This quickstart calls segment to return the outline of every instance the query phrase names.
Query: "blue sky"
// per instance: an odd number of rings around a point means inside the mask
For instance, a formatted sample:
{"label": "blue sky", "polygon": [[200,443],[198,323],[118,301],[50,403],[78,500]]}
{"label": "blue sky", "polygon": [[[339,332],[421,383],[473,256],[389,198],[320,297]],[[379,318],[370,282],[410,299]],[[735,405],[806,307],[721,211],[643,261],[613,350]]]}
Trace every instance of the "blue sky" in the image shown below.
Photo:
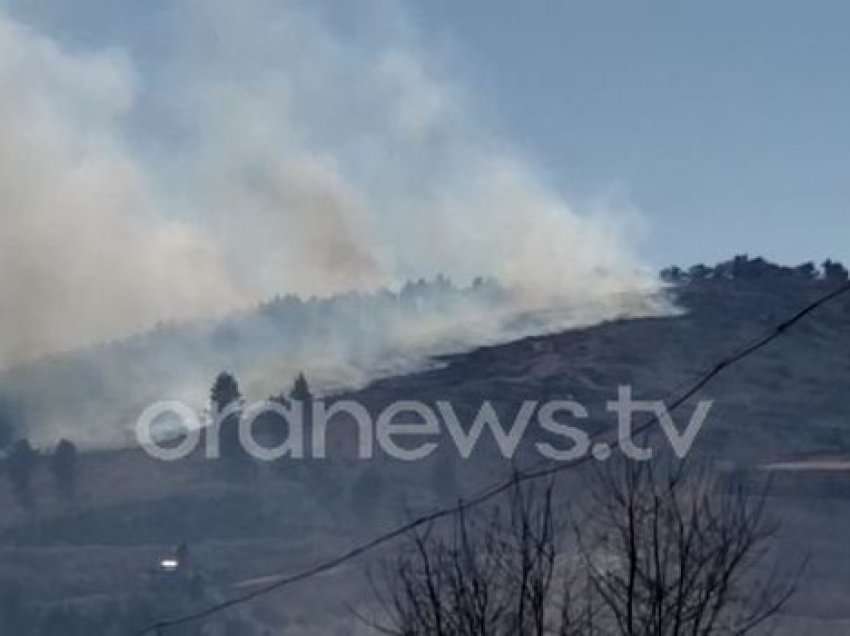
{"label": "blue sky", "polygon": [[[525,154],[551,186],[571,197],[594,197],[612,191],[636,205],[648,220],[648,237],[639,250],[653,264],[714,261],[739,252],[760,253],[787,263],[829,256],[850,259],[850,226],[847,207],[850,177],[850,40],[847,36],[850,6],[841,2],[671,2],[540,0],[520,4],[498,0],[431,0],[402,6],[424,49],[443,56],[448,49],[452,75],[474,99],[478,115]],[[78,3],[39,2],[7,2],[15,14],[78,46],[102,44],[135,48],[152,68],[168,57],[161,49],[162,30],[151,27],[170,6],[164,2],[131,4],[88,0]],[[364,28],[357,4],[325,8],[329,20]]]}
{"label": "blue sky", "polygon": [[839,2],[668,2],[552,1],[517,4],[512,2],[434,0],[416,5],[415,14],[424,31],[448,34],[464,53],[464,74],[504,130],[536,158],[560,189],[585,195],[613,186],[624,189],[650,221],[650,236],[642,251],[655,263],[719,259],[738,252],[759,253],[788,263],[831,255],[850,260],[850,38],[850,4]]}
{"label": "blue sky", "polygon": [[425,0],[292,1],[173,0],[0,0],[0,215],[0,291],[15,310],[0,319],[0,362],[142,330],[158,321],[217,315],[281,293],[318,294],[401,285],[407,279],[446,274],[461,284],[481,275],[493,275],[535,301],[565,298],[576,305],[654,285],[653,268],[722,260],[743,252],[790,264],[833,257],[849,262],[850,114],[850,5],[836,2],[709,2]]}

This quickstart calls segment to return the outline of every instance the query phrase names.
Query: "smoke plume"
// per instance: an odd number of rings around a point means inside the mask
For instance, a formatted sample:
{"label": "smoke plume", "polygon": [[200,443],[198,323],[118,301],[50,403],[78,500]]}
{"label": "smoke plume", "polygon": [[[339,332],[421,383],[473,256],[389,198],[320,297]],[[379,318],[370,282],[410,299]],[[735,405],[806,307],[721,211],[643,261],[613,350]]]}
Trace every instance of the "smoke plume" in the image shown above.
{"label": "smoke plume", "polygon": [[451,75],[451,54],[424,42],[395,2],[360,2],[356,12],[336,4],[214,0],[124,5],[121,11],[95,0],[70,4],[57,2],[9,3],[0,15],[0,293],[0,362],[5,364],[138,331],[158,321],[218,315],[280,292],[323,295],[351,289],[372,289],[442,272],[459,281],[489,275],[537,300],[557,296],[578,303],[647,287],[623,227],[633,228],[633,213],[576,211],[539,176],[535,166],[478,120],[475,101]]}

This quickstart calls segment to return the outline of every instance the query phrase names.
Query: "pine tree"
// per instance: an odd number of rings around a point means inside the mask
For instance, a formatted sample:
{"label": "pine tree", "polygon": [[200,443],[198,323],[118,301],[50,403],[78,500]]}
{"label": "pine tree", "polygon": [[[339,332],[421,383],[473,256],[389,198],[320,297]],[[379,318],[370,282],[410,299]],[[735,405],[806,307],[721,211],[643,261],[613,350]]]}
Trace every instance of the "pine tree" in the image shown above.
{"label": "pine tree", "polygon": [[242,396],[237,381],[233,375],[227,372],[223,371],[217,377],[210,391],[210,398],[212,406],[218,413],[222,412],[231,404],[240,400]]}
{"label": "pine tree", "polygon": [[842,263],[833,261],[831,259],[827,259],[822,265],[824,276],[826,280],[838,283],[846,283],[850,277],[847,268],[842,265]]}
{"label": "pine tree", "polygon": [[294,382],[292,390],[290,392],[290,399],[306,404],[312,401],[313,397],[304,373],[303,372],[298,374]]}
{"label": "pine tree", "polygon": [[37,454],[27,439],[21,439],[14,444],[6,462],[7,470],[12,487],[13,493],[20,505],[26,508],[32,507],[33,501],[31,486],[31,477],[37,458]]}
{"label": "pine tree", "polygon": [[[221,372],[217,377],[210,391],[210,399],[215,418],[233,405],[239,405],[242,397],[237,381],[233,375],[227,372]],[[239,423],[240,415],[238,411],[229,414],[220,422],[219,435],[219,444],[221,456],[225,459],[241,459],[243,455],[239,439]]]}
{"label": "pine tree", "polygon": [[77,466],[78,452],[76,446],[71,442],[62,438],[50,459],[49,467],[54,479],[57,491],[64,499],[72,499],[76,492]]}

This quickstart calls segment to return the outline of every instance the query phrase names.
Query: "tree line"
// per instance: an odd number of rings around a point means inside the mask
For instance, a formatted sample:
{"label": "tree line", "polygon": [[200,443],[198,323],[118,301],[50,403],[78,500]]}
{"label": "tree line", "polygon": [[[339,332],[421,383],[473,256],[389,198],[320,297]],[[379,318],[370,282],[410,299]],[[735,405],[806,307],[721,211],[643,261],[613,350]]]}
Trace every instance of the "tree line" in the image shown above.
{"label": "tree line", "polygon": [[663,269],[660,273],[660,278],[667,283],[680,283],[694,281],[717,280],[745,280],[764,279],[810,281],[821,280],[845,284],[850,278],[849,270],[841,263],[827,258],[819,267],[811,261],[792,267],[772,263],[761,257],[752,258],[744,254],[710,267],[700,263],[685,269],[678,266],[673,266]]}
{"label": "tree line", "polygon": [[47,454],[33,447],[28,439],[21,438],[7,446],[2,464],[2,468],[5,473],[12,493],[19,506],[26,510],[32,510],[37,503],[33,486],[35,472],[45,465],[51,476],[56,496],[63,501],[73,501],[77,493],[78,471],[78,450],[75,444],[64,438]]}

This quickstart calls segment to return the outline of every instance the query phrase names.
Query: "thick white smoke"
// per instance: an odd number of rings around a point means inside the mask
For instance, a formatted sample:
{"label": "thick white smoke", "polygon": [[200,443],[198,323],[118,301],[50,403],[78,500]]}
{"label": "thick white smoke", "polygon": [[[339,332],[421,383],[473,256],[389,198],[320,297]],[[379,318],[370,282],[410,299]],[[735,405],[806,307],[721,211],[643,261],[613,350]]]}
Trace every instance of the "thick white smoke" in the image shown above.
{"label": "thick white smoke", "polygon": [[199,229],[161,215],[155,186],[123,136],[122,121],[135,102],[137,87],[129,60],[116,51],[74,56],[62,50],[52,41],[7,18],[0,17],[0,238],[0,361],[9,362],[37,353],[64,348],[145,327],[163,316],[184,317],[217,310],[221,301],[233,303],[239,292],[218,253],[218,246]]}
{"label": "thick white smoke", "polygon": [[[281,291],[322,294],[353,288],[369,288],[442,272],[462,282],[482,273],[529,291],[535,297],[557,295],[579,302],[645,288],[648,280],[641,274],[616,213],[579,215],[536,175],[535,168],[478,122],[474,102],[449,75],[450,59],[421,43],[397,4],[375,1],[360,4],[357,16],[333,3],[304,5],[265,1],[184,0],[145,20],[125,40],[85,30],[85,37],[65,38],[62,3],[56,0],[30,20],[15,12],[0,15],[0,293],[0,362],[129,333],[159,320],[216,314]],[[82,1],[74,7],[85,17],[95,3]]]}

